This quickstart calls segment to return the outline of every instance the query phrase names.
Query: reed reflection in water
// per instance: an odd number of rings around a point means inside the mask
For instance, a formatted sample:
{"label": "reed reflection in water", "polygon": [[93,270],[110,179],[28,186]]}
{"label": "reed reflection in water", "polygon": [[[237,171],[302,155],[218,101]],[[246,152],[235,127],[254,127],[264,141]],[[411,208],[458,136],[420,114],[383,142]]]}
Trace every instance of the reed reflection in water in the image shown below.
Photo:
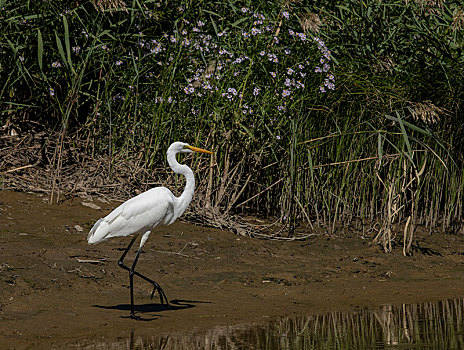
{"label": "reed reflection in water", "polygon": [[298,317],[286,317],[263,324],[245,324],[233,326],[220,326],[206,331],[181,334],[172,334],[161,337],[138,337],[135,333],[123,341],[89,341],[74,343],[74,348],[87,349],[207,349],[314,349],[464,349],[464,326],[463,321],[464,299],[454,299],[420,304],[404,304],[400,306],[386,305],[376,310],[362,309],[349,312],[333,312],[322,315]]}

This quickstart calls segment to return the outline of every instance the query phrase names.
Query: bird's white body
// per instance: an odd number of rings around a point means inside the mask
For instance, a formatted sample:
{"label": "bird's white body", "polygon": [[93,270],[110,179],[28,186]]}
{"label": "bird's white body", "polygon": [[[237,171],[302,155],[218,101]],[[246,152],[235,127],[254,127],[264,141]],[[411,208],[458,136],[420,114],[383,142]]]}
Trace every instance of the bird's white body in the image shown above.
{"label": "bird's white body", "polygon": [[173,171],[186,177],[186,185],[184,191],[180,197],[175,197],[170,190],[164,187],[159,187],[151,189],[132,198],[122,204],[105,217],[97,221],[90,231],[87,238],[89,244],[95,244],[106,240],[113,237],[117,237],[126,236],[132,234],[143,234],[140,244],[141,248],[152,230],[156,227],[163,224],[168,225],[174,222],[185,211],[192,199],[195,187],[194,175],[191,169],[187,166],[178,163],[176,159],[176,153],[190,153],[196,151],[202,152],[205,151],[180,142],[175,142],[169,148],[167,152],[167,160]]}
{"label": "bird's white body", "polygon": [[89,233],[88,240],[88,244],[95,244],[114,237],[126,236],[132,234],[145,233],[162,224],[168,225],[174,222],[181,213],[175,213],[176,202],[178,199],[173,195],[171,191],[164,187],[157,187],[136,196],[123,203],[104,218],[98,220]]}

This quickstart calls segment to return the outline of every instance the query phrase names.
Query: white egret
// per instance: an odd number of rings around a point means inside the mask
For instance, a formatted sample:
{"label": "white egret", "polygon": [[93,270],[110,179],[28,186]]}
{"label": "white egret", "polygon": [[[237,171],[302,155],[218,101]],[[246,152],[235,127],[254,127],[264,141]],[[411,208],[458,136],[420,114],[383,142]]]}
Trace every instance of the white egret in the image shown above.
{"label": "white egret", "polygon": [[[151,297],[158,291],[161,303],[168,302],[166,295],[158,283],[135,271],[135,267],[144,244],[154,228],[161,224],[170,225],[186,210],[192,199],[195,187],[195,181],[193,172],[187,165],[179,164],[176,159],[176,154],[198,152],[212,154],[212,152],[180,142],[174,142],[167,150],[167,159],[171,168],[175,173],[184,175],[186,179],[185,189],[180,197],[176,197],[170,190],[164,187],[153,188],[130,199],[122,204],[105,217],[97,221],[88,234],[88,244],[95,244],[113,237],[120,237],[135,234],[118,262],[119,266],[129,271],[131,307],[131,318],[140,319],[134,313],[133,278],[135,274],[152,284],[154,287]],[[139,247],[135,258],[130,268],[124,264],[124,258],[140,233],[142,235]]]}

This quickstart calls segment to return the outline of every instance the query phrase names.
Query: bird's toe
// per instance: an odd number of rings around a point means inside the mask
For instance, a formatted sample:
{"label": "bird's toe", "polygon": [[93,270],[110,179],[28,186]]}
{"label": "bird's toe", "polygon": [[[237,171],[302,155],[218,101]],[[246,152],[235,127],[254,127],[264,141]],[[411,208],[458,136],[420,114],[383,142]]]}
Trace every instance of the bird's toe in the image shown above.
{"label": "bird's toe", "polygon": [[134,314],[136,313],[131,313],[130,316],[130,318],[135,320],[140,321],[142,320],[142,318],[136,315]]}

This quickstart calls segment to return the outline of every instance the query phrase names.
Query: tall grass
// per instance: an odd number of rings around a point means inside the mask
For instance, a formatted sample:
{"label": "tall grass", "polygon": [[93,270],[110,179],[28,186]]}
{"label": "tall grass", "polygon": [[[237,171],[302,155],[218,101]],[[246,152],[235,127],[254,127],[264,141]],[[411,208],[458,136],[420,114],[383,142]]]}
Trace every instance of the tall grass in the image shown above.
{"label": "tall grass", "polygon": [[[295,237],[295,228],[301,223],[323,226],[331,233],[344,226],[353,225],[368,232],[387,251],[392,250],[392,240],[401,239],[405,255],[409,252],[417,224],[450,231],[462,219],[463,187],[463,126],[459,108],[463,97],[462,43],[462,8],[457,4],[423,1],[360,2],[356,1],[315,2],[310,5],[290,2],[203,2],[199,4],[183,1],[169,3],[135,0],[127,3],[124,11],[103,12],[104,0],[97,3],[98,11],[89,3],[0,3],[2,21],[0,50],[2,121],[24,118],[42,123],[59,132],[61,139],[69,135],[85,141],[87,154],[107,154],[114,159],[135,159],[149,170],[164,161],[164,152],[170,141],[181,140],[211,148],[216,155],[200,188],[207,194],[198,198],[198,209],[212,221],[234,213],[250,213],[276,217],[287,229],[280,236]],[[53,160],[52,192],[59,188],[59,174],[62,162],[59,148]]]}

